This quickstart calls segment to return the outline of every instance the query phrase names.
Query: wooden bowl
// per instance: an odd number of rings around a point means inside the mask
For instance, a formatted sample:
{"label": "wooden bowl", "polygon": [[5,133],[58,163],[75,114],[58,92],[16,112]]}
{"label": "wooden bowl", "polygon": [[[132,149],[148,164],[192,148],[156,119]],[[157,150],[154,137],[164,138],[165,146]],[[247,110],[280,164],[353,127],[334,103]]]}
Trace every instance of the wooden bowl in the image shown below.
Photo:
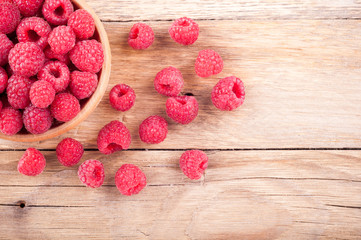
{"label": "wooden bowl", "polygon": [[33,142],[40,141],[53,138],[58,136],[74,128],[88,117],[95,109],[101,100],[107,88],[109,80],[111,68],[111,52],[107,34],[102,23],[93,10],[86,4],[84,0],[71,0],[74,5],[75,9],[84,9],[88,11],[92,16],[95,22],[96,30],[94,36],[102,43],[104,54],[104,61],[102,69],[98,74],[98,78],[99,82],[96,90],[93,94],[88,100],[82,108],[79,114],[75,118],[70,121],[57,126],[50,129],[46,132],[42,134],[35,135],[30,133],[19,133],[15,135],[10,136],[0,133],[0,139],[3,139],[20,142]]}

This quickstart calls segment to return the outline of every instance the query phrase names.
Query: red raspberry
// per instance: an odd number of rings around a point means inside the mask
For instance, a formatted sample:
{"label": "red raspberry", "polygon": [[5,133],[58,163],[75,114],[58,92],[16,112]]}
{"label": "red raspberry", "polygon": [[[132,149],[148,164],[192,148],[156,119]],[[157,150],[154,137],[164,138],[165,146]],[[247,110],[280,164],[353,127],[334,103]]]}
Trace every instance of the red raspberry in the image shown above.
{"label": "red raspberry", "polygon": [[22,128],[23,126],[22,115],[20,111],[15,109],[11,107],[6,107],[2,109],[0,113],[0,129],[3,134],[8,135],[14,135],[19,132]]}
{"label": "red raspberry", "polygon": [[223,69],[223,61],[220,55],[216,52],[212,50],[208,49],[199,52],[199,54],[196,60],[195,66],[195,70],[198,76],[203,77],[210,77],[208,76],[219,74]]}
{"label": "red raspberry", "polygon": [[78,99],[71,94],[69,93],[60,93],[55,96],[55,98],[50,109],[52,114],[54,118],[61,122],[67,122],[73,119],[80,111],[80,105]]}
{"label": "red raspberry", "polygon": [[239,78],[232,76],[220,80],[213,89],[212,94],[212,101],[215,106],[219,109],[223,111],[231,111],[237,108],[242,105],[245,99],[245,90],[243,82]]}
{"label": "red raspberry", "polygon": [[62,55],[66,54],[75,46],[76,38],[75,34],[71,28],[72,27],[66,26],[59,26],[55,28],[54,28],[50,34],[49,35],[48,42],[50,46],[52,51],[56,54],[58,54]]}
{"label": "red raspberry", "polygon": [[119,111],[127,111],[132,108],[135,102],[136,96],[134,91],[132,88],[125,84],[119,84],[115,86],[114,86],[111,91],[109,95],[109,98],[111,106],[115,109]]}
{"label": "red raspberry", "polygon": [[36,176],[42,173],[46,165],[46,160],[42,153],[38,150],[34,148],[28,148],[25,152],[23,156],[21,158],[18,164],[18,171],[22,174],[28,176]]}
{"label": "red raspberry", "polygon": [[0,93],[3,93],[5,90],[7,86],[8,82],[8,76],[5,70],[1,67],[0,68]]}
{"label": "red raspberry", "polygon": [[208,158],[206,154],[202,151],[198,150],[190,150],[185,152],[181,155],[180,162],[180,167],[185,175],[189,178],[192,179],[200,179],[204,171],[208,166]]}
{"label": "red raspberry", "polygon": [[8,56],[10,51],[14,46],[14,45],[11,40],[7,37],[7,35],[0,33],[0,66],[2,66],[8,63]]}
{"label": "red raspberry", "polygon": [[68,54],[61,55],[63,54],[56,54],[51,50],[50,46],[47,46],[44,51],[45,56],[47,60],[56,60],[65,63],[67,65],[69,65],[70,61],[69,56]]}
{"label": "red raspberry", "polygon": [[164,141],[167,135],[168,131],[168,125],[167,121],[163,118],[155,115],[156,116],[151,116],[144,120],[139,127],[139,135],[141,140],[146,143],[151,144],[156,144],[160,143]]}
{"label": "red raspberry", "polygon": [[52,84],[53,87],[56,92],[60,92],[65,90],[68,86],[70,81],[70,72],[68,68],[65,63],[58,61],[50,61],[45,64],[41,69],[38,74],[38,79],[40,80],[44,80]]}
{"label": "red raspberry", "polygon": [[93,188],[97,188],[101,186],[103,184],[105,176],[103,164],[100,161],[96,160],[87,160],[80,165],[78,171],[78,176],[81,182],[83,183],[87,186]]}
{"label": "red raspberry", "polygon": [[46,108],[53,102],[56,93],[52,85],[48,82],[44,80],[39,80],[32,84],[29,95],[30,97],[31,102],[35,107],[42,108]]}
{"label": "red raspberry", "polygon": [[93,36],[95,31],[95,24],[94,20],[91,15],[87,11],[83,9],[78,9],[80,10],[77,10],[71,14],[68,20],[68,26],[72,28],[75,34],[78,39],[83,40],[87,39]]}
{"label": "red raspberry", "polygon": [[126,126],[122,123],[116,120],[109,123],[102,128],[98,134],[97,143],[99,151],[107,155],[116,152],[116,151],[125,150],[129,148],[131,141],[131,136],[129,131]]}
{"label": "red raspberry", "polygon": [[10,2],[1,2],[0,5],[0,33],[7,34],[12,33],[16,28],[20,21],[20,13],[18,7],[14,4]]}
{"label": "red raspberry", "polygon": [[177,69],[173,67],[168,67],[157,73],[157,74],[154,81],[154,85],[157,92],[163,95],[171,97],[172,96],[176,96],[180,93],[183,86],[184,85],[184,81],[181,72]]}
{"label": "red raspberry", "polygon": [[50,26],[44,19],[37,17],[31,17],[29,18],[24,18],[20,23],[18,26],[16,31],[19,42],[33,42],[37,44],[41,49],[44,49],[48,42],[48,37],[51,31],[51,27]]}
{"label": "red raspberry", "polygon": [[98,79],[97,75],[92,73],[86,72],[75,71],[71,73],[70,78],[70,85],[69,83],[70,90],[73,95],[79,99],[84,99],[89,97],[93,94],[97,87],[98,83]]}
{"label": "red raspberry", "polygon": [[182,124],[188,124],[194,120],[197,117],[198,113],[198,103],[195,97],[191,96],[180,96],[176,97],[169,97],[166,103],[166,111],[168,116],[175,121]]}
{"label": "red raspberry", "polygon": [[50,128],[52,124],[53,120],[53,119],[49,110],[50,109],[44,108],[38,108],[34,106],[30,105],[24,111],[23,115],[23,119],[24,125],[27,131],[33,134],[41,134],[47,132]]}
{"label": "red raspberry", "polygon": [[44,0],[14,0],[16,3],[19,9],[21,14],[26,17],[30,17],[36,15],[36,14],[40,8]]}
{"label": "red raspberry", "polygon": [[74,10],[73,6],[70,0],[45,0],[42,10],[43,15],[46,20],[51,24],[56,25],[62,25],[66,24],[69,17],[73,12]]}
{"label": "red raspberry", "polygon": [[146,177],[144,173],[136,166],[131,164],[123,164],[119,169],[116,174],[115,177],[115,182],[116,186],[120,192],[121,194],[129,196],[134,194],[138,194],[146,185]]}
{"label": "red raspberry", "polygon": [[102,45],[96,40],[84,40],[76,43],[75,47],[70,51],[69,55],[70,59],[77,68],[82,71],[87,72],[95,73],[99,72],[102,67],[104,60],[104,55]]}
{"label": "red raspberry", "polygon": [[12,107],[16,109],[24,109],[30,104],[30,100],[29,93],[32,83],[32,81],[25,77],[24,77],[17,75],[13,75],[8,81],[7,91],[8,99],[9,102]]}
{"label": "red raspberry", "polygon": [[154,33],[151,27],[146,24],[142,23],[137,23],[135,24],[134,24],[129,33],[128,42],[129,45],[134,49],[140,50],[145,49],[146,49],[151,46],[154,40]]}
{"label": "red raspberry", "polygon": [[56,154],[58,159],[61,164],[65,166],[70,167],[77,164],[80,160],[84,152],[84,150],[82,144],[76,140],[71,138],[65,138],[57,145],[56,150]]}
{"label": "red raspberry", "polygon": [[174,21],[170,28],[169,29],[169,33],[172,39],[178,43],[184,45],[190,45],[194,43],[198,38],[199,34],[199,27],[197,23],[193,20],[189,18],[185,17],[183,17]]}

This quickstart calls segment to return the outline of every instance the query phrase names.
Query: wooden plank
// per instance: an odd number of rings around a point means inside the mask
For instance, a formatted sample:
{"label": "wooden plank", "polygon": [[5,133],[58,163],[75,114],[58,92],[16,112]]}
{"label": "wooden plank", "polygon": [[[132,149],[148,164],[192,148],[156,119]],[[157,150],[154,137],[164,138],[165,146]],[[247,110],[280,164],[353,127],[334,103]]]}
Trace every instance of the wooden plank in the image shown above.
{"label": "wooden plank", "polygon": [[[178,161],[181,151],[129,151],[108,156],[104,156],[96,152],[86,152],[84,159],[97,158],[103,161],[106,171],[105,186],[98,189],[83,188],[76,176],[76,167],[70,168],[61,167],[56,161],[53,151],[45,151],[48,162],[45,172],[39,177],[24,177],[16,172],[17,160],[22,152],[0,152],[0,225],[1,239],[59,239],[80,237],[90,239],[338,239],[359,239],[361,232],[360,220],[361,202],[361,164],[360,151],[208,151],[210,162],[205,177],[198,181],[191,181],[185,178],[178,167]],[[138,195],[129,197],[121,196],[115,187],[113,175],[119,166],[124,163],[135,163],[147,174],[148,186]],[[25,204],[24,208],[18,207],[21,202]]]}

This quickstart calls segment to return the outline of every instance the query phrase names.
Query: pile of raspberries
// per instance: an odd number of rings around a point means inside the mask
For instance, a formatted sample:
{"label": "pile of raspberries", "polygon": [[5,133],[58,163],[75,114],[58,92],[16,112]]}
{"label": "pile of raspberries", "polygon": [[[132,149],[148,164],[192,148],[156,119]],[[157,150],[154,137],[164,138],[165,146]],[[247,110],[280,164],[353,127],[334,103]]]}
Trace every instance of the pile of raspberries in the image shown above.
{"label": "pile of raspberries", "polygon": [[[154,83],[155,90],[168,98],[165,106],[167,115],[175,122],[181,124],[189,124],[197,117],[199,108],[197,100],[194,96],[180,95],[184,82],[181,72],[173,67],[166,67],[155,76]],[[220,80],[214,87],[211,96],[214,106],[223,111],[231,111],[243,104],[245,97],[245,89],[242,81],[233,75]],[[98,134],[97,145],[100,152],[107,155],[119,151],[129,149],[131,142],[131,135],[129,130],[122,122],[114,120],[104,126]],[[122,195],[129,195],[138,194],[146,185],[146,177],[140,168],[131,164],[123,164],[115,174],[115,184]],[[145,119],[139,126],[139,136],[142,141],[149,144],[157,144],[162,142],[166,139],[168,132],[168,122],[163,117],[155,115]],[[201,150],[187,150],[180,156],[179,165],[184,174],[191,179],[200,179],[208,165],[208,156]],[[191,19],[185,17],[176,20],[169,28],[169,34],[174,41],[183,45],[193,44],[199,37],[199,25]],[[223,61],[220,55],[213,50],[208,49],[200,51],[195,63],[195,71],[199,77],[208,77],[220,73],[223,68]],[[78,173],[79,179],[87,186],[93,188],[99,187],[103,184],[105,176],[103,164],[99,160],[91,159],[85,161],[79,166]],[[57,158],[62,165],[70,167],[79,163],[84,152],[82,144],[71,138],[66,138],[59,143],[56,149]],[[124,84],[118,84],[111,89],[109,96],[110,105],[117,111],[128,111],[134,105],[136,97],[135,91],[129,86]],[[43,155],[37,150],[29,147],[19,161],[18,168],[19,172],[25,175],[34,176],[40,174],[45,167],[46,161]],[[136,23],[131,29],[129,34],[128,43],[133,49],[146,49],[151,46],[154,40],[154,34],[151,27],[143,23]]]}

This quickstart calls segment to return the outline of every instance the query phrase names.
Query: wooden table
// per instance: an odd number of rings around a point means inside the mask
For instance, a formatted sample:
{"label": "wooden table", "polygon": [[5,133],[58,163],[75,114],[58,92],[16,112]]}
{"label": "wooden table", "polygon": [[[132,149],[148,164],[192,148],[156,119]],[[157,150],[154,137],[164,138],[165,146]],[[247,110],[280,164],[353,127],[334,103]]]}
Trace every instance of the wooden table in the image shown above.
{"label": "wooden table", "polygon": [[[0,239],[361,239],[361,1],[357,0],[334,0],[330,1],[308,0],[247,0],[243,1],[225,0],[172,0],[116,0],[88,0],[104,23],[109,36],[113,54],[111,80],[105,97],[94,113],[77,128],[58,138],[32,144],[24,144],[0,141]],[[187,126],[178,125],[170,121],[168,138],[161,145],[148,145],[141,143],[137,134],[139,123],[151,114],[165,115],[165,98],[157,94],[153,87],[153,79],[157,72],[169,65],[179,68],[185,76],[184,93],[193,93],[200,103],[200,112],[195,122]],[[54,150],[58,142],[65,137],[72,137],[81,141],[86,149],[83,159],[99,159],[105,164],[106,178],[103,187],[94,190],[84,187],[77,178],[77,167],[69,168],[63,167],[57,162]],[[234,75],[242,78],[246,87],[246,100],[244,106],[233,112],[220,112],[211,104],[210,93],[218,78]],[[115,119],[121,120],[129,127],[133,140],[130,150],[105,156],[98,152],[96,146],[97,133],[105,123]],[[138,195],[127,197],[120,194],[114,184],[114,173],[124,163],[137,164],[148,177],[148,186]],[[211,161],[204,177],[198,181],[189,181],[179,169],[178,160],[184,149],[205,149]],[[184,15],[196,19],[201,29],[199,40],[192,46],[182,47],[171,40],[167,31],[172,20]],[[196,76],[193,67],[198,51],[207,48],[218,50],[225,62],[225,69],[218,76],[205,79]],[[24,177],[16,171],[18,161],[25,149],[31,146],[41,149],[48,161],[45,172],[37,177]],[[135,108],[125,113],[118,113],[108,105],[108,91],[117,83],[130,84],[138,94]],[[153,27],[156,37],[153,46],[145,51],[134,51],[127,44],[127,35],[133,23],[143,20]]]}

